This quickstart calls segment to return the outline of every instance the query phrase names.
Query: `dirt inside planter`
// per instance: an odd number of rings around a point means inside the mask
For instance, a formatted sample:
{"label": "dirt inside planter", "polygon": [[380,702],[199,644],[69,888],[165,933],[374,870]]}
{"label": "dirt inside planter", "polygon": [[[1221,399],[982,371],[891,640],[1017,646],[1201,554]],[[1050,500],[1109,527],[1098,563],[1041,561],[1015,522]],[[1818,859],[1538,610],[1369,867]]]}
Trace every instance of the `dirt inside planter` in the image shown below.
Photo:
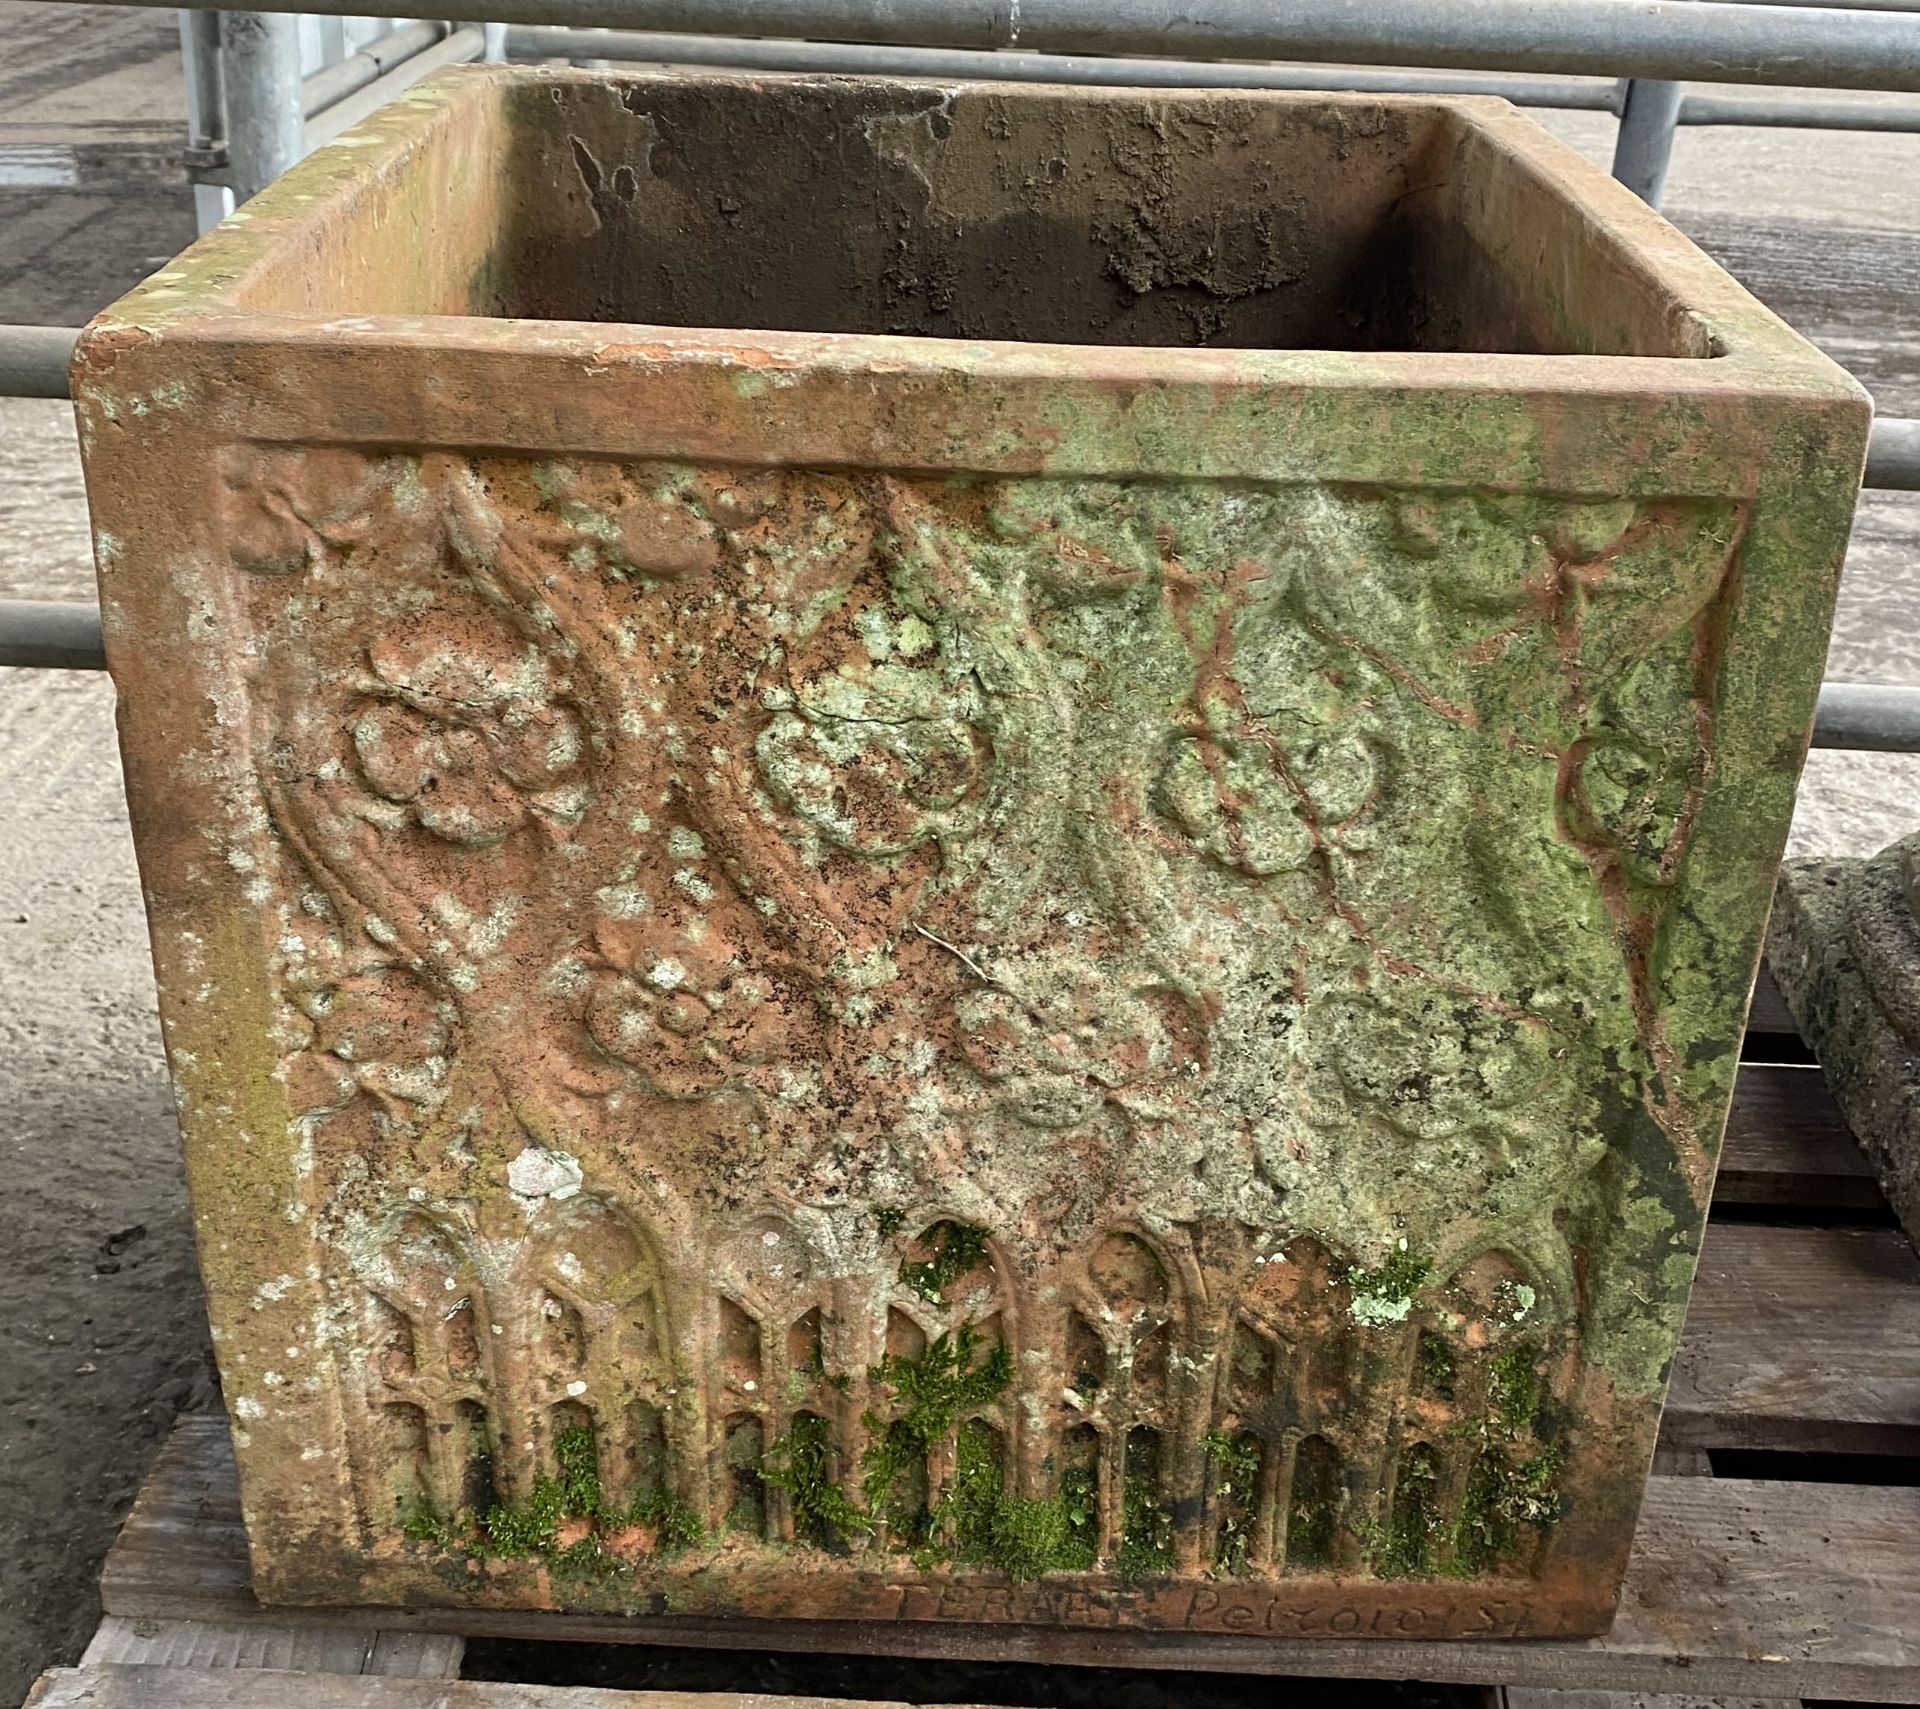
{"label": "dirt inside planter", "polygon": [[442,259],[367,265],[366,244],[419,245],[419,227],[357,232],[359,259],[276,277],[248,306],[1114,345],[1685,356],[1714,354],[1708,330],[1581,215],[1565,192],[1438,103],[894,83],[850,79],[651,76],[590,82],[532,80],[511,90],[492,152],[419,173],[420,217]]}

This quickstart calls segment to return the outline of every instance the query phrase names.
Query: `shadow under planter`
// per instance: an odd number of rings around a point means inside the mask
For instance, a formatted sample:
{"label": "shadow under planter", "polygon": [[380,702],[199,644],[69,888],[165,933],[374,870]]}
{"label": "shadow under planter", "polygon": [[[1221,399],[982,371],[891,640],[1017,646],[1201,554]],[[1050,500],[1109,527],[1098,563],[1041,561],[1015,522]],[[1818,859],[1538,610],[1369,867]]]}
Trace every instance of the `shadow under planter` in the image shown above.
{"label": "shadow under planter", "polygon": [[1687,1294],[1761,935],[1808,730],[1867,426],[1863,394],[1653,214],[1499,102],[483,70],[438,77],[291,173],[88,331],[74,371],[129,784],[208,1287],[262,1599],[1112,1625],[1415,1637],[1592,1633],[1610,1619]]}

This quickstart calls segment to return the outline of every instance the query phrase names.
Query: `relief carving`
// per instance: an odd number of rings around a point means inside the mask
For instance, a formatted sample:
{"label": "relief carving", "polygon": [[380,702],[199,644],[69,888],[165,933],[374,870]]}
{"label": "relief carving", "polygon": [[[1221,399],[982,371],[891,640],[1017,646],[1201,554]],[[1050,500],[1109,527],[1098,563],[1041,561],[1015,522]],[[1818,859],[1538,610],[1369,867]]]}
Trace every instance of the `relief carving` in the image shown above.
{"label": "relief carving", "polygon": [[1607,1170],[1609,1109],[1640,1107],[1690,1183],[1703,1156],[1672,1095],[1649,949],[1686,858],[1712,738],[1713,633],[1742,516],[1734,503],[1016,480],[943,486],[881,476],[247,450],[228,464],[225,527],[271,668],[256,672],[251,740],[274,839],[285,1070],[311,1157],[302,1204],[339,1262],[328,1282],[359,1519],[369,1545],[606,1561],[625,1570],[800,1544],[805,1572],[1096,1574],[1105,1580],[1525,1575],[1559,1517],[1562,1440],[1598,1345],[1575,1273],[1623,1190]]}

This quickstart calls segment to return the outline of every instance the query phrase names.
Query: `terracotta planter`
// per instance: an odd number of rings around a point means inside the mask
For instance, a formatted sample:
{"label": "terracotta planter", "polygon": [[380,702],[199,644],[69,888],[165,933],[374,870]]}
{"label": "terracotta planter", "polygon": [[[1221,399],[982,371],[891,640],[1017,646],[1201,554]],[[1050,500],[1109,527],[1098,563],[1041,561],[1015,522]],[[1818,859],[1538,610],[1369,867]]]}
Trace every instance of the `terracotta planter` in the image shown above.
{"label": "terracotta planter", "polygon": [[91,328],[75,372],[129,784],[210,1298],[263,1598],[1436,1636],[1599,1631],[1611,1615],[1689,1284],[1760,936],[1810,717],[1868,420],[1862,393],[1650,212],[1500,103],[480,71],[442,77],[301,167]]}

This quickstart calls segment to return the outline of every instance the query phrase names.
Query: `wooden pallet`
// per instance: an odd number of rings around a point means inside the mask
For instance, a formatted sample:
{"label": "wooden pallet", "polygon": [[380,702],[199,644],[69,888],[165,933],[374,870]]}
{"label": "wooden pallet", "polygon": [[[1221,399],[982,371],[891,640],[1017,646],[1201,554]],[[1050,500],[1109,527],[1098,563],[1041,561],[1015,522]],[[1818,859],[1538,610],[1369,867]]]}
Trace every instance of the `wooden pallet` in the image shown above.
{"label": "wooden pallet", "polygon": [[1275,1640],[1165,1631],[982,1629],[921,1623],[791,1622],[390,1609],[263,1610],[251,1596],[227,1426],[219,1415],[183,1418],[152,1470],[102,1574],[105,1621],[80,1665],[44,1676],[34,1709],[179,1709],[272,1704],[299,1709],[725,1709],[820,1709],[829,1699],[624,1692],[457,1680],[465,1639],[491,1637],[978,1661],[985,1660],[1479,1684],[1512,1709],[1594,1709],[1668,1692],[1659,1702],[1790,1702],[1807,1697],[1920,1703],[1920,1260],[1888,1214],[1867,1165],[1766,984],[1757,1001],[1700,1270],[1618,1620],[1607,1638],[1581,1642]]}

